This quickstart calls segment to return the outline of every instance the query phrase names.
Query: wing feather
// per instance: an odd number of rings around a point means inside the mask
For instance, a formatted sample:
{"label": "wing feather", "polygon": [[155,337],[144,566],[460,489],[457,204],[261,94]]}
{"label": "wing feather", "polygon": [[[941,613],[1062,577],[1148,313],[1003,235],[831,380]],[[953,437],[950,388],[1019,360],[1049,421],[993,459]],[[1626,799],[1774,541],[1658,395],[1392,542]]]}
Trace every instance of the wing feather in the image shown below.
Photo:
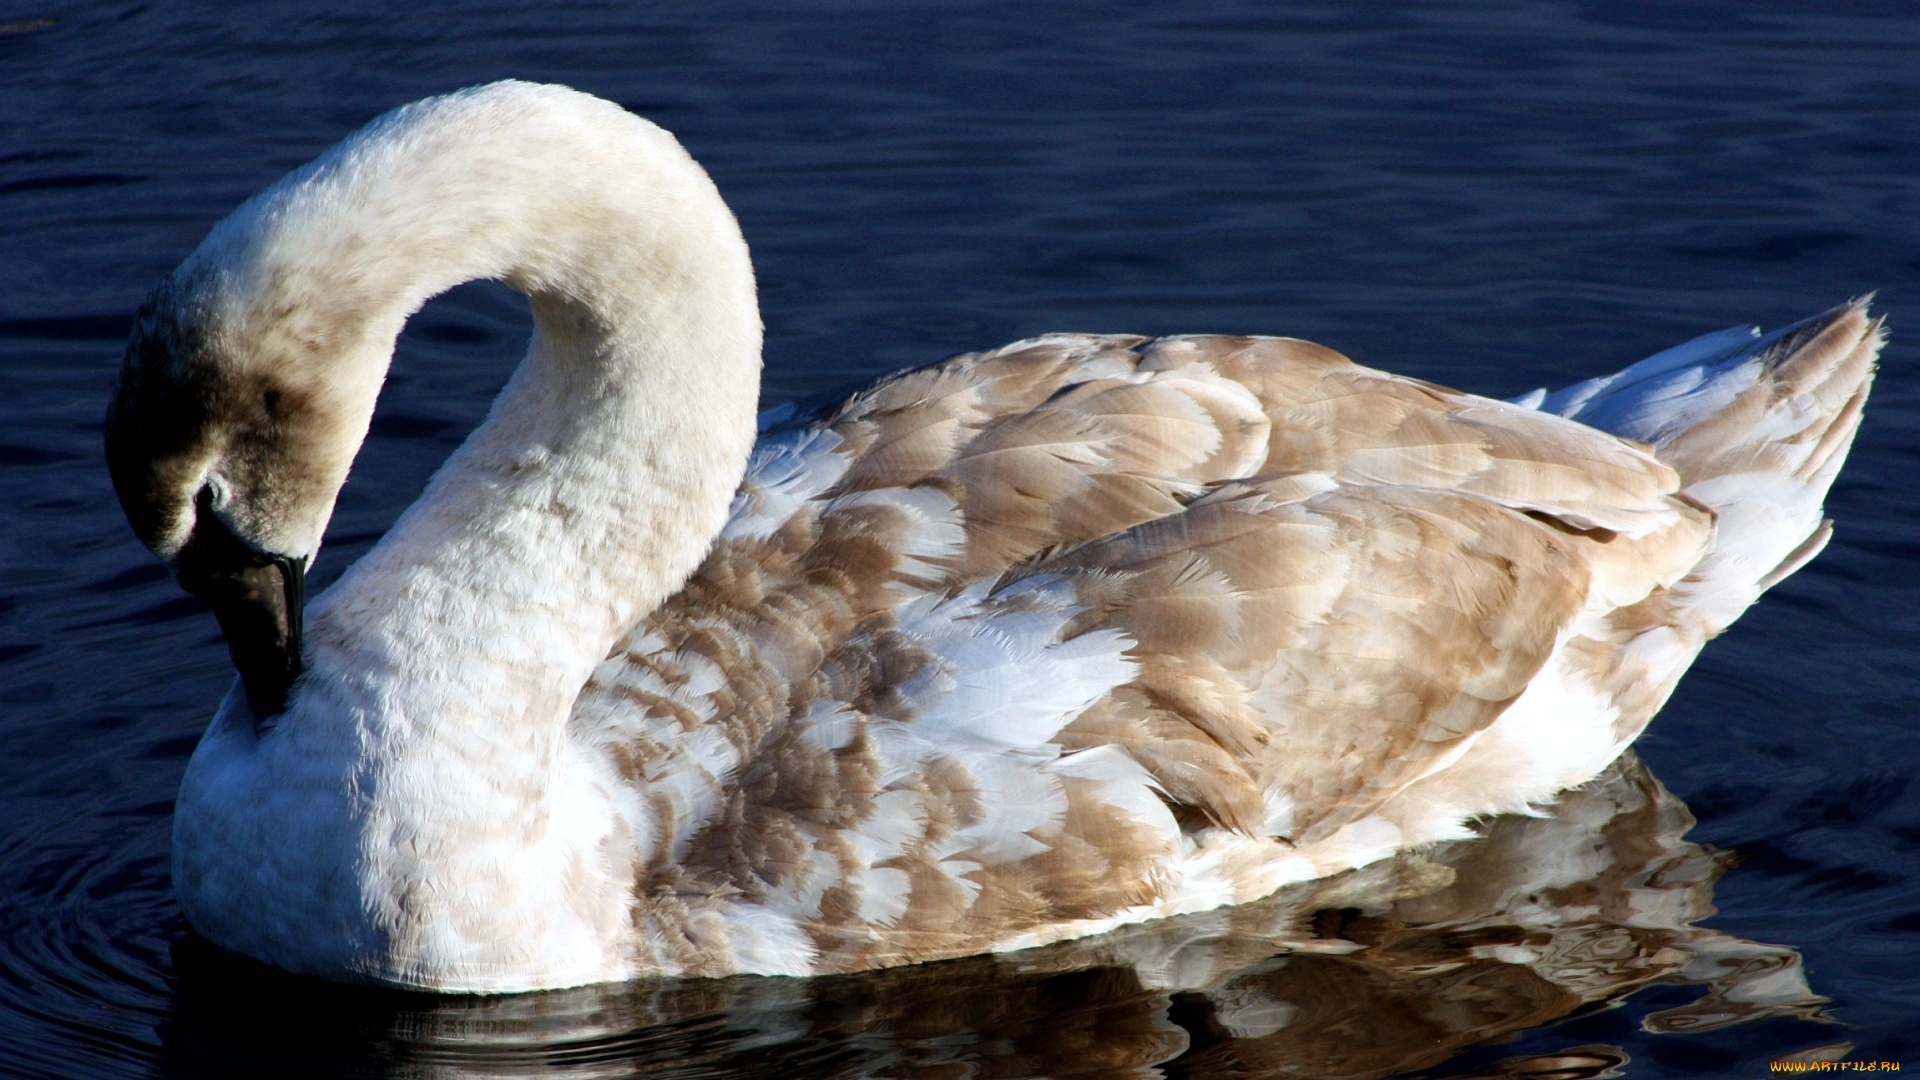
{"label": "wing feather", "polygon": [[[1587,599],[1590,574],[1578,539],[1484,498],[1413,487],[1343,487],[1295,500],[1277,496],[1253,482],[1221,489],[1177,515],[1063,553],[1034,567],[1033,572],[1086,576],[1082,602],[1103,616],[1086,627],[1121,631],[1142,657],[1207,656],[1219,667],[1197,693],[1187,664],[1144,661],[1136,687],[1154,718],[1179,721],[1216,745],[1232,744],[1254,790],[1283,789],[1294,799],[1293,839],[1305,842],[1367,814],[1490,725],[1535,676]],[[1247,823],[1250,813],[1230,802],[1199,807],[1221,822]],[[1138,755],[1171,791],[1184,786],[1155,770],[1156,756]],[[1245,694],[1218,693],[1223,683]]]}
{"label": "wing feather", "polygon": [[627,811],[642,850],[636,919],[664,965],[690,974],[728,970],[714,934],[750,906],[753,934],[803,933],[824,972],[957,955],[1076,920],[1265,888],[1279,857],[1219,847],[1218,835],[1307,846],[1361,820],[1465,751],[1529,684],[1589,607],[1638,604],[1683,577],[1711,534],[1711,514],[1675,495],[1679,480],[1645,448],[1549,415],[1367,370],[1328,350],[1292,339],[1050,336],[908,372],[814,413],[785,409],[754,456],[730,525],[686,587],[617,645],[575,707],[576,737],[601,748],[635,792]]}

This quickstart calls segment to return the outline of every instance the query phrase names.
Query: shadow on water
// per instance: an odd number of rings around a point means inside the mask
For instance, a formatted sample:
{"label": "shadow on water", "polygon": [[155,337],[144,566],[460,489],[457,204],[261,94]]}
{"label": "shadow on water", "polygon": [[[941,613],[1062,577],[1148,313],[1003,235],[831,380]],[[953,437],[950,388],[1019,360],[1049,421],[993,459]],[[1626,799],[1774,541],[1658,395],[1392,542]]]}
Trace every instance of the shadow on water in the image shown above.
{"label": "shadow on water", "polygon": [[1729,856],[1683,839],[1694,817],[1631,755],[1539,818],[1497,818],[1478,840],[1453,843],[1284,891],[1264,901],[1015,954],[850,976],[644,982],[520,996],[447,998],[339,987],[277,974],[188,938],[176,945],[173,998],[160,1025],[162,1077],[924,1077],[1109,1076],[1374,1078],[1456,1065],[1446,1075],[1571,1078],[1617,1076],[1630,1051],[1566,1038],[1499,1055],[1462,1053],[1609,1007],[1650,984],[1679,984],[1691,998],[1640,1016],[1642,1033],[1696,1032],[1764,1019],[1822,1020],[1823,999],[1808,988],[1797,952],[1700,927]]}

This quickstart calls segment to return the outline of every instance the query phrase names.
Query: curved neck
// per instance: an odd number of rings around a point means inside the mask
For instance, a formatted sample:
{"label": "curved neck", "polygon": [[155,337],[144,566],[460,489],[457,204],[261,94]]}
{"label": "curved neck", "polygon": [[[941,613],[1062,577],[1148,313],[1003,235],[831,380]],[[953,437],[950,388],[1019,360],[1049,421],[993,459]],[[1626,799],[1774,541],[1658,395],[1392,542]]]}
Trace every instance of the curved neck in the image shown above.
{"label": "curved neck", "polygon": [[613,642],[687,579],[720,527],[752,444],[760,359],[760,327],[750,263],[736,224],[705,174],[667,133],[605,102],[559,88],[501,83],[400,109],[256,199],[213,233],[183,272],[202,280],[216,326],[282,367],[319,354],[331,359],[296,391],[305,406],[336,417],[337,436],[315,454],[339,476],[362,438],[401,323],[429,297],[467,279],[496,278],[530,295],[536,328],[529,352],[488,415],[381,542],[309,608],[309,672],[295,692],[284,727],[296,731],[309,717],[349,718],[366,733],[428,737],[439,729],[484,746],[490,737],[536,750],[557,738],[574,697]]}

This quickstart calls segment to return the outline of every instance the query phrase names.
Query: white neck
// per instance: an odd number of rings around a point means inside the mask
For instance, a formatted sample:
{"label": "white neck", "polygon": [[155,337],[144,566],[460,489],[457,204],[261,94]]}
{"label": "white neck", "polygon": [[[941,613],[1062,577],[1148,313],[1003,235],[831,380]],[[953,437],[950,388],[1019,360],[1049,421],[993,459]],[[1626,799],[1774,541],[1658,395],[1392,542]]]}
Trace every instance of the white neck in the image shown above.
{"label": "white neck", "polygon": [[[530,295],[536,328],[529,354],[477,429],[378,546],[312,605],[310,692],[341,670],[361,680],[387,670],[381,700],[410,726],[510,726],[521,739],[556,733],[581,685],[615,639],[686,580],[720,527],[751,447],[760,361],[760,329],[750,263],[736,224],[705,174],[667,133],[603,101],[556,88],[505,83],[403,111],[328,157],[345,159],[323,182],[299,185],[263,255],[281,281],[308,281],[304,309],[318,327],[360,320],[377,343],[382,374],[399,324],[426,298],[462,281],[493,276]],[[350,359],[347,380],[373,383]]]}
{"label": "white neck", "polygon": [[[501,858],[500,838],[542,836],[571,704],[611,644],[688,578],[722,525],[753,440],[762,341],[750,261],[738,227],[706,175],[667,133],[605,102],[556,87],[501,83],[403,108],[256,199],[214,232],[186,268],[223,331],[264,355],[329,354],[328,370],[311,387],[314,407],[336,409],[349,456],[363,434],[400,325],[427,298],[467,279],[497,278],[530,295],[536,328],[530,351],[489,414],[379,544],[308,608],[308,669],[272,733],[282,752],[347,776],[360,801],[362,855],[377,877],[406,878],[379,832],[412,846]],[[410,933],[405,912],[372,912],[388,936]]]}

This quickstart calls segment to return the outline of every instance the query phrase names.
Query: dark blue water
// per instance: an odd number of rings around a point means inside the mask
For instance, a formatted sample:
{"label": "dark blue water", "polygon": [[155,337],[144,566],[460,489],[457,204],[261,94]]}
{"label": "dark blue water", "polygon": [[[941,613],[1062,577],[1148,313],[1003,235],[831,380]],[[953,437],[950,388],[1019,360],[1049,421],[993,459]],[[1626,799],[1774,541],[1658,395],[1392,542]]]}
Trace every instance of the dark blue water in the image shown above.
{"label": "dark blue water", "polygon": [[[1783,1053],[1920,1064],[1920,721],[1914,717],[1920,645],[1920,389],[1908,327],[1920,328],[1920,14],[1907,3],[1562,3],[750,4],[94,3],[0,3],[0,1076],[409,1076],[1271,1075],[1752,1076]],[[166,883],[170,800],[197,733],[231,677],[211,615],[172,585],[124,527],[99,460],[98,425],[131,313],[148,285],[242,198],[394,103],[503,75],[564,82],[621,102],[673,129],[714,174],[755,249],[768,328],[768,400],[1048,330],[1261,332],[1313,337],[1374,365],[1501,396],[1608,370],[1691,335],[1737,322],[1779,323],[1875,288],[1895,334],[1854,457],[1831,496],[1836,542],[1710,647],[1639,749],[1699,825],[1645,779],[1605,833],[1614,861],[1589,892],[1555,894],[1546,931],[1474,888],[1526,876],[1599,826],[1565,821],[1395,870],[1409,881],[1451,865],[1448,888],[1294,895],[1296,929],[1328,947],[1272,961],[1245,927],[1179,929],[1196,953],[1242,965],[1214,996],[1157,989],[1134,962],[1087,950],[836,980],[659,984],[502,1000],[437,1000],[317,987],[228,963],[187,937]],[[517,296],[483,284],[456,290],[414,320],[316,574],[323,583],[365,550],[482,412],[523,347],[528,318]],[[1779,965],[1796,1006],[1720,1007],[1754,986],[1688,962],[1714,947]],[[1565,948],[1588,957],[1578,994],[1499,950]],[[1663,930],[1627,910],[1650,895],[1678,905]]]}

